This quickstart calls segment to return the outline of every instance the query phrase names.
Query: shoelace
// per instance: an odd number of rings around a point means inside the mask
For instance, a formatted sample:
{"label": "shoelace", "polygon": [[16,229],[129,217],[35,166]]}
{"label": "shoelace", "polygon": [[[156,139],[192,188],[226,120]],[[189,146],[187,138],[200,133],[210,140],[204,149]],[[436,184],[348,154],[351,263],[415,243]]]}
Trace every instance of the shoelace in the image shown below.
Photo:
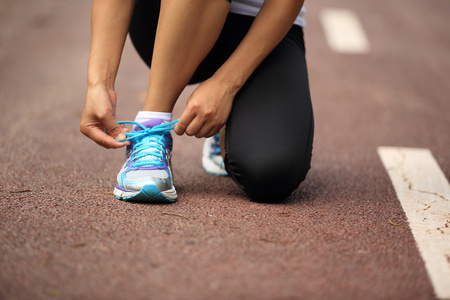
{"label": "shoelace", "polygon": [[[169,131],[175,128],[174,124],[176,124],[179,119],[171,122],[158,125],[151,128],[148,128],[137,122],[131,121],[121,121],[117,124],[132,124],[141,127],[142,131],[124,132],[127,137],[124,141],[133,141],[134,143],[132,150],[134,156],[132,160],[133,164],[132,167],[155,165],[163,165],[162,161],[164,158],[164,134]],[[141,159],[144,157],[149,157],[151,158]]]}

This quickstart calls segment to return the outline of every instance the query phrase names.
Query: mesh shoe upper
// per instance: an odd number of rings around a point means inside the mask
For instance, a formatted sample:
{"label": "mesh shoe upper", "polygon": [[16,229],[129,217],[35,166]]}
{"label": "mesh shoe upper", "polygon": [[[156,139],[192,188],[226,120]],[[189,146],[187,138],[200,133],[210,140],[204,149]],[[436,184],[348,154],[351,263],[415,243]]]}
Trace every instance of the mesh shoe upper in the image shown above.
{"label": "mesh shoe upper", "polygon": [[220,147],[219,140],[219,132],[217,134],[213,136],[206,139],[205,140],[203,148],[202,164],[207,173],[218,176],[224,176],[229,175],[225,169]]}
{"label": "mesh shoe upper", "polygon": [[162,191],[173,189],[171,166],[170,164],[172,147],[172,138],[169,130],[173,128],[173,122],[165,124],[159,119],[153,119],[142,124],[135,122],[121,122],[124,123],[130,123],[134,124],[134,131],[126,134],[130,144],[127,148],[126,155],[126,160],[122,168],[117,177],[117,184],[116,188],[128,192],[139,191],[146,185],[155,185]]}

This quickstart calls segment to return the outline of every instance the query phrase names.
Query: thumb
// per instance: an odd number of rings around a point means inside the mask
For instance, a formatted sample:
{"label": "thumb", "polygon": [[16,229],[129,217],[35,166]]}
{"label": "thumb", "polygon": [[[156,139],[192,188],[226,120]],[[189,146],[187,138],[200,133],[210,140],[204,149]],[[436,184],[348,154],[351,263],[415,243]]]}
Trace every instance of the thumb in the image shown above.
{"label": "thumb", "polygon": [[105,119],[103,123],[107,130],[108,134],[117,139],[121,141],[126,139],[126,136],[124,132],[122,127],[116,122],[112,116],[109,118]]}

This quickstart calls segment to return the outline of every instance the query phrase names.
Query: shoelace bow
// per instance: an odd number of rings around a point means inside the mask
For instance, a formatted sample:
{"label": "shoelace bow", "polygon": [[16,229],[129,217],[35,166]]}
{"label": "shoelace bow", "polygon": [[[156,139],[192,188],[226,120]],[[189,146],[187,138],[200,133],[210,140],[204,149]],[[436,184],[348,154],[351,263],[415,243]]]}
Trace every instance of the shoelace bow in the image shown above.
{"label": "shoelace bow", "polygon": [[[178,119],[171,122],[158,125],[151,128],[148,128],[137,122],[131,121],[121,121],[117,124],[132,124],[141,127],[142,131],[124,132],[127,137],[124,141],[133,141],[134,143],[132,150],[134,155],[132,159],[133,163],[132,167],[152,165],[163,165],[162,161],[164,158],[164,134],[175,128],[174,124],[178,123]],[[152,157],[147,159],[141,159],[148,156]]]}

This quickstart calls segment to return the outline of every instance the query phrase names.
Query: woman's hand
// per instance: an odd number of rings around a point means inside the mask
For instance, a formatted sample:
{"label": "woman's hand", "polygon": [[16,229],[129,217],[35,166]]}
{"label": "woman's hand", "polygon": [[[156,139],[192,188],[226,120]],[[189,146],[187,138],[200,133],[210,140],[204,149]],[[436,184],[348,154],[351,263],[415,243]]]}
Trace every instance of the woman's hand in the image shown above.
{"label": "woman's hand", "polygon": [[214,76],[200,84],[187,100],[187,106],[180,118],[174,130],[176,134],[181,135],[185,133],[190,136],[194,136],[199,138],[212,136],[220,130],[226,122],[230,114],[233,100],[236,93],[227,83],[216,79]]}
{"label": "woman's hand", "polygon": [[94,0],[92,5],[91,22],[91,31],[92,35],[88,66],[88,87],[84,110],[82,116],[80,126],[80,131],[100,145],[106,148],[118,148],[129,144],[129,142],[117,142],[115,138],[122,140],[126,138],[124,132],[127,131],[124,127],[119,126],[115,120],[115,113],[117,97],[114,91],[114,84],[123,48],[134,8],[134,0]]}
{"label": "woman's hand", "polygon": [[124,140],[126,137],[124,132],[128,130],[124,127],[119,126],[115,120],[115,112],[117,97],[115,91],[108,91],[105,86],[92,86],[87,88],[88,90],[85,105],[80,124],[80,131],[98,144],[106,148],[117,148],[125,146],[129,144],[129,142],[119,142],[114,139]]}

